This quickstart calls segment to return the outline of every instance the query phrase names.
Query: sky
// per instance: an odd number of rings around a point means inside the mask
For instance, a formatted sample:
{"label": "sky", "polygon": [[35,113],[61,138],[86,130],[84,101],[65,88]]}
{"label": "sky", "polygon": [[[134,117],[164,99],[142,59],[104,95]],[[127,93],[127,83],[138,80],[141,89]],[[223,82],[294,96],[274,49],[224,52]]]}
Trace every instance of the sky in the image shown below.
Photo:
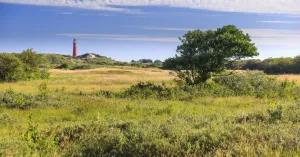
{"label": "sky", "polygon": [[0,52],[20,52],[28,48],[32,48],[39,53],[55,53],[71,55],[73,39],[77,39],[78,54],[91,53],[95,53],[121,61],[125,61],[138,60],[144,58],[163,60],[175,56],[177,46],[181,44],[177,37],[182,36],[190,30],[200,29],[204,31],[210,29],[216,29],[226,25],[232,24],[243,30],[244,33],[248,33],[257,47],[260,54],[257,58],[262,59],[273,57],[292,57],[300,55],[300,0],[0,0]]}

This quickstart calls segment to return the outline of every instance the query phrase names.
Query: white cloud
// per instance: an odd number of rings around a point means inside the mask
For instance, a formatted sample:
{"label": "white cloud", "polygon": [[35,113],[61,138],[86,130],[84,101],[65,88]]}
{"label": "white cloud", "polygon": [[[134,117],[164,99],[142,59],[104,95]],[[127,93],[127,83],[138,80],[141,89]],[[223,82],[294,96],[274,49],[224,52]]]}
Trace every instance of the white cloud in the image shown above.
{"label": "white cloud", "polygon": [[252,40],[256,45],[267,46],[299,46],[300,40],[300,38],[252,38]]}
{"label": "white cloud", "polygon": [[[273,46],[299,46],[300,40],[300,30],[292,30],[270,29],[242,29],[244,33],[248,33],[251,37],[253,41],[256,45]],[[58,34],[56,35],[77,38],[89,39],[108,40],[113,40],[136,41],[140,41],[171,42],[179,42],[178,37],[181,35],[170,37],[160,37],[141,35],[135,35],[113,34],[80,34],[74,33],[72,34]],[[175,28],[153,27],[145,27],[142,29],[147,29],[151,28],[155,29],[171,31],[182,31],[193,30],[195,29],[185,28]],[[208,30],[206,29],[201,29],[204,30]]]}
{"label": "white cloud", "polygon": [[71,34],[56,34],[59,36],[63,36],[75,38],[89,39],[106,40],[114,40],[131,41],[144,41],[161,42],[179,42],[179,41],[177,37],[157,37],[141,35],[133,35],[115,34],[81,34],[73,33]]}
{"label": "white cloud", "polygon": [[139,12],[136,10],[130,10],[123,7],[130,6],[159,6],[178,7],[187,8],[202,9],[218,11],[233,12],[259,13],[280,14],[300,15],[300,10],[299,8],[300,4],[300,0],[0,0],[0,2],[22,4],[37,5],[60,6],[78,8],[99,10],[103,10],[125,12]]}
{"label": "white cloud", "polygon": [[74,13],[71,12],[62,12],[60,13],[58,14],[70,15]]}
{"label": "white cloud", "polygon": [[300,21],[258,21],[256,22],[263,23],[271,23],[284,24],[300,24]]}
{"label": "white cloud", "polygon": [[292,18],[300,18],[300,15],[287,15],[287,17]]}
{"label": "white cloud", "polygon": [[143,29],[154,30],[160,30],[175,31],[187,31],[194,30],[196,29],[188,28],[178,28],[164,27],[143,27]]}

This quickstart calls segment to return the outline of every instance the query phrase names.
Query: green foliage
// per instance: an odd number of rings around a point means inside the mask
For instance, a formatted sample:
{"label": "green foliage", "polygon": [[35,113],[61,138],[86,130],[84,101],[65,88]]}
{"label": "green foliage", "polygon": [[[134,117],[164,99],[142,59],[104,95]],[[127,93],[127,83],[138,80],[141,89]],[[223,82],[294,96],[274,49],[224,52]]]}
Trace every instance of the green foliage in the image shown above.
{"label": "green foliage", "polygon": [[297,56],[293,58],[271,58],[263,60],[264,61],[258,60],[245,60],[239,61],[235,64],[231,65],[228,66],[229,69],[235,69],[248,70],[246,69],[253,70],[261,70],[268,74],[299,74],[300,72],[300,56]]}
{"label": "green foliage", "polygon": [[90,69],[93,67],[90,65],[76,65],[70,69],[73,70],[81,70],[86,69]]}
{"label": "green foliage", "polygon": [[0,101],[3,105],[9,108],[17,108],[24,109],[29,105],[27,104],[25,99],[28,99],[28,96],[24,94],[20,93],[17,93],[11,89],[10,89],[6,91],[3,95]]}
{"label": "green foliage", "polygon": [[42,62],[42,60],[41,55],[38,54],[31,49],[27,49],[20,54],[0,54],[0,81],[7,82],[11,82],[23,80],[44,79],[48,79],[50,75],[45,69],[41,70],[39,67],[41,66]]}
{"label": "green foliage", "polygon": [[150,98],[162,100],[166,99],[170,99],[175,98],[176,94],[176,89],[170,88],[165,87],[167,86],[161,85],[157,85],[153,83],[149,82],[143,83],[145,82],[141,82],[139,83],[134,85],[129,88],[122,93],[121,94],[122,97],[128,97],[136,99],[148,99]]}
{"label": "green foliage", "polygon": [[7,82],[12,82],[24,79],[24,69],[23,64],[18,57],[14,54],[1,53],[0,56],[0,81]]}
{"label": "green foliage", "polygon": [[38,86],[39,91],[38,96],[42,99],[48,99],[48,98],[50,94],[48,87],[48,83],[46,82],[43,83]]}
{"label": "green foliage", "polygon": [[220,97],[237,96],[253,96],[257,98],[271,98],[294,99],[300,99],[300,87],[295,82],[283,81],[284,82],[279,81],[274,77],[268,76],[262,72],[258,71],[247,71],[245,72],[240,72],[229,75],[224,74],[220,76],[215,77],[211,80],[205,83],[196,86],[192,86],[188,84],[183,83],[179,80],[177,83],[178,86],[172,87],[168,87],[163,83],[162,85],[158,85],[151,82],[141,82],[132,86],[124,91],[115,93],[110,91],[98,91],[93,93],[93,95],[106,97],[107,98],[119,98],[142,99],[174,100],[189,101],[199,97],[210,96]]}
{"label": "green foliage", "polygon": [[280,82],[273,77],[268,76],[262,72],[258,71],[248,71],[246,72],[242,72],[227,76],[222,76],[214,78],[214,80],[216,83],[227,87],[227,89],[232,91],[237,95],[251,95],[256,96],[261,98],[266,97],[275,97],[278,95],[278,91],[281,90],[280,86]]}
{"label": "green foliage", "polygon": [[244,58],[256,56],[258,55],[257,49],[251,41],[249,34],[243,34],[243,32],[232,25],[228,25],[223,27],[216,30],[209,30],[204,32],[200,30],[190,31],[181,38],[182,45],[177,47],[177,52],[179,55],[172,59],[168,59],[166,65],[167,67],[171,64],[172,69],[176,70],[179,78],[183,80],[190,85],[194,85],[206,82],[206,81],[212,77],[214,73],[219,73],[225,70],[227,65],[231,64],[236,61],[240,60]]}
{"label": "green foliage", "polygon": [[62,64],[56,68],[60,69],[70,69],[71,67],[72,66],[68,63],[64,63]]}
{"label": "green foliage", "polygon": [[140,82],[136,84],[131,86],[131,87],[122,92],[118,93],[116,93],[108,91],[98,91],[94,93],[97,96],[102,96],[108,98],[121,98],[140,99],[156,99],[163,100],[176,99],[176,98],[180,92],[178,92],[176,88],[168,88],[164,85],[157,85],[151,82]]}
{"label": "green foliage", "polygon": [[65,105],[66,104],[65,102],[68,97],[62,93],[50,94],[50,92],[47,86],[47,83],[43,83],[38,87],[39,91],[37,95],[35,95],[26,93],[20,93],[10,89],[4,92],[0,92],[0,107],[13,108],[17,109],[26,110],[38,107],[54,107],[58,108]]}
{"label": "green foliage", "polygon": [[296,99],[300,98],[298,93],[300,89],[300,87],[295,84],[297,83],[287,81],[287,80],[283,82],[279,81],[274,77],[267,76],[267,75],[262,72],[258,71],[247,71],[245,72],[237,73],[232,75],[226,76],[221,76],[214,78],[214,81],[218,84],[222,86],[225,86],[224,90],[229,90],[232,95],[239,96],[245,95],[255,96],[259,98],[279,98],[292,98]]}
{"label": "green foliage", "polygon": [[23,147],[24,155],[37,156],[35,155],[42,156],[52,156],[56,154],[57,148],[57,142],[53,133],[50,132],[48,136],[44,133],[40,132],[38,129],[38,125],[33,122],[32,120],[32,116],[30,114],[28,122],[28,127],[26,131],[23,135],[23,139],[26,145],[24,146]]}
{"label": "green foliage", "polygon": [[37,71],[42,62],[42,56],[33,51],[33,49],[29,49],[25,50],[20,54],[18,56],[23,63],[24,65],[25,72],[28,72],[29,73]]}
{"label": "green foliage", "polygon": [[282,120],[282,106],[278,106],[274,109],[270,109],[272,108],[268,109],[268,111],[270,118],[270,122],[274,122],[280,120]]}
{"label": "green foliage", "polygon": [[281,113],[277,113],[270,117],[270,119],[275,118],[277,123],[269,123],[265,116],[257,114],[248,118],[249,120],[241,124],[228,117],[222,117],[222,115],[212,117],[206,116],[186,115],[176,114],[169,118],[160,122],[151,119],[124,121],[112,119],[97,120],[92,123],[85,123],[68,127],[57,133],[60,140],[63,145],[64,152],[66,156],[225,156],[230,156],[233,154],[240,156],[254,155],[261,156],[267,156],[275,152],[275,154],[282,154],[290,152],[297,152],[297,148],[300,144],[299,140],[294,138],[299,132],[298,127],[291,129],[280,120],[278,116]]}

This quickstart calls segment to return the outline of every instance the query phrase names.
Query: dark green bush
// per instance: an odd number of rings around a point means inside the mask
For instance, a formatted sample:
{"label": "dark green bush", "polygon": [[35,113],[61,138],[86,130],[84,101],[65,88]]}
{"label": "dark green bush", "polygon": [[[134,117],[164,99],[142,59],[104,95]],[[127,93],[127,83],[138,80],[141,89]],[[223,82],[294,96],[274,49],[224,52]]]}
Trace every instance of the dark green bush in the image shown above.
{"label": "dark green bush", "polygon": [[273,108],[268,109],[268,113],[270,117],[270,122],[274,122],[280,120],[282,120],[282,111],[283,107],[282,106],[278,106],[274,109],[271,109]]}
{"label": "dark green bush", "polygon": [[153,83],[149,82],[143,83],[145,82],[141,82],[139,83],[134,85],[127,89],[122,93],[121,94],[122,97],[128,97],[136,99],[146,99],[151,98],[163,100],[161,99],[171,99],[175,98],[176,93],[178,93],[175,88],[168,88],[164,86],[160,85],[157,85]]}
{"label": "dark green bush", "polygon": [[12,82],[20,80],[24,80],[24,68],[23,64],[19,58],[14,54],[1,53],[0,56],[0,81],[7,82]]}
{"label": "dark green bush", "polygon": [[73,67],[72,66],[71,70],[81,70],[88,69],[92,69],[92,66],[90,65],[77,65]]}
{"label": "dark green bush", "polygon": [[1,53],[0,56],[0,81],[7,82],[11,82],[23,80],[44,79],[48,79],[50,75],[47,70],[43,69],[41,71],[40,66],[42,66],[42,60],[41,55],[38,54],[30,49],[28,49],[19,54],[11,54]]}
{"label": "dark green bush", "polygon": [[70,69],[71,67],[70,63],[64,62],[66,63],[64,63],[59,66],[55,68],[59,69]]}

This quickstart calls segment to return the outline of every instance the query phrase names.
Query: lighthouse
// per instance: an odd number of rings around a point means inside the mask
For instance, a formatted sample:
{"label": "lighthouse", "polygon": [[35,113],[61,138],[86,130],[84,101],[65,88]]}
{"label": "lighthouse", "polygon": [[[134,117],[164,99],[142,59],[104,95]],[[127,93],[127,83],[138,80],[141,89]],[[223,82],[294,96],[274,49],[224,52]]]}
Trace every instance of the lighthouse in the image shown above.
{"label": "lighthouse", "polygon": [[74,39],[73,44],[73,57],[77,57],[77,50],[76,39]]}

